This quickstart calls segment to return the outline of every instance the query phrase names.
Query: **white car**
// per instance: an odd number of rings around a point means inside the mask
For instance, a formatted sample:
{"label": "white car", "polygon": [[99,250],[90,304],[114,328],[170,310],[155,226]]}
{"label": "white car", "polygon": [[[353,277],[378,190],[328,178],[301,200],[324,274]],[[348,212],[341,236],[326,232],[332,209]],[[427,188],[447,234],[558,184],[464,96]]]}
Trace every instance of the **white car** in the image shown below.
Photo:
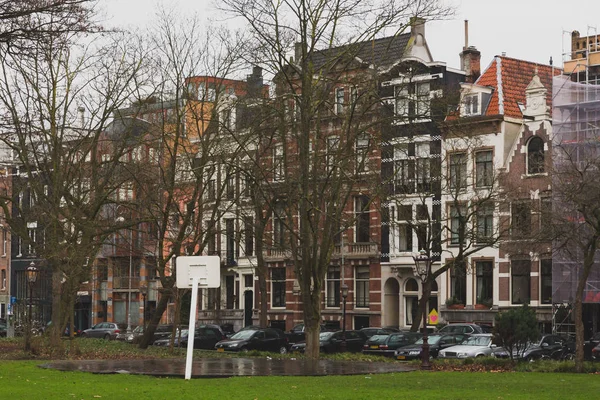
{"label": "white car", "polygon": [[441,358],[459,358],[459,359],[476,357],[491,356],[492,352],[496,348],[496,344],[493,344],[493,334],[474,334],[469,337],[459,345],[449,347],[440,351],[438,357]]}

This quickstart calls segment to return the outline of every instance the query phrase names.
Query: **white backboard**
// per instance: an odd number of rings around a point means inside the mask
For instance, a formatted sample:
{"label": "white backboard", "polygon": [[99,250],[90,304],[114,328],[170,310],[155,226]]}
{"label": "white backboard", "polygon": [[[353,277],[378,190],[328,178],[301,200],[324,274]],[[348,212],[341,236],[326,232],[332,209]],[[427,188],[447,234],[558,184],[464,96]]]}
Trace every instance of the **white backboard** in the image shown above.
{"label": "white backboard", "polygon": [[188,288],[192,288],[193,277],[198,277],[199,288],[216,288],[220,287],[220,256],[181,256],[176,258],[175,262],[176,266],[176,285],[179,289]]}

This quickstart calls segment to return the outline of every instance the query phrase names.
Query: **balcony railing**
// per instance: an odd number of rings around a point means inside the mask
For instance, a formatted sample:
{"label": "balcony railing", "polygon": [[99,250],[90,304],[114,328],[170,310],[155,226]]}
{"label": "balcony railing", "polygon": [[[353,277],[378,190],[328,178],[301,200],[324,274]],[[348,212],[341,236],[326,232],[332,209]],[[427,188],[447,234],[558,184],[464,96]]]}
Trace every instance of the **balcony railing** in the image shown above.
{"label": "balcony railing", "polygon": [[291,258],[291,251],[286,249],[276,248],[270,248],[266,250],[265,259],[269,261],[278,260],[283,260]]}
{"label": "balcony railing", "polygon": [[343,249],[341,245],[334,246],[334,256],[339,256],[342,254],[342,250],[345,257],[354,258],[373,256],[379,256],[379,251],[377,243],[350,243],[344,244]]}
{"label": "balcony railing", "polygon": [[113,277],[113,289],[129,289],[130,285],[130,281],[129,281],[131,278],[131,289],[136,290],[138,290],[140,285],[140,277],[134,276],[130,277],[126,276],[121,276],[123,277]]}

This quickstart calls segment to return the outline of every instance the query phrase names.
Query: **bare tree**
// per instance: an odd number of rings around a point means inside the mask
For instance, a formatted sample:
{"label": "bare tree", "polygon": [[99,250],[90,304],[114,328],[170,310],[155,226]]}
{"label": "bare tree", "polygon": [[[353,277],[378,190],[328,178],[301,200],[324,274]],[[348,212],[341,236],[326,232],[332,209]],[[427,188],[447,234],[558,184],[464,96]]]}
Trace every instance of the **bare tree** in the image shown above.
{"label": "bare tree", "polygon": [[[221,231],[220,221],[227,215],[235,215],[238,194],[230,184],[239,172],[239,161],[243,143],[236,142],[230,134],[231,108],[235,109],[238,99],[243,96],[242,82],[225,78],[235,73],[238,61],[235,56],[240,50],[240,38],[226,31],[211,27],[203,31],[196,16],[183,18],[174,12],[160,10],[155,27],[146,38],[154,56],[148,62],[155,78],[146,98],[119,112],[121,117],[136,118],[150,121],[151,125],[146,134],[146,142],[155,150],[156,158],[146,174],[137,175],[136,182],[139,217],[155,235],[152,241],[155,264],[153,268],[161,283],[160,298],[140,344],[142,348],[147,347],[175,289],[175,258],[180,255],[217,255],[217,236]],[[220,309],[219,290],[209,289],[213,303],[211,307]]]}
{"label": "bare tree", "polygon": [[[29,252],[44,260],[52,274],[52,343],[60,349],[60,335],[73,315],[76,295],[81,283],[89,279],[89,260],[94,258],[112,228],[105,223],[105,205],[114,202],[112,196],[120,183],[113,173],[118,164],[102,161],[100,150],[108,140],[104,132],[112,113],[135,91],[134,79],[139,67],[137,55],[127,49],[119,38],[101,44],[93,42],[86,46],[75,47],[76,35],[50,39],[32,44],[28,58],[16,55],[4,48],[0,54],[2,61],[2,74],[0,96],[2,125],[0,139],[3,145],[4,161],[13,167],[13,192],[3,195],[0,202],[13,233],[13,240],[19,239]],[[122,146],[113,146],[114,158],[118,160]]]}
{"label": "bare tree", "polygon": [[[447,15],[447,11],[436,1],[417,2],[403,1],[371,1],[353,0],[330,3],[320,1],[298,0],[287,2],[225,0],[222,7],[248,24],[254,58],[274,76],[276,105],[272,112],[271,130],[259,144],[272,155],[263,162],[260,188],[271,212],[272,247],[278,251],[287,252],[289,260],[293,260],[295,274],[300,286],[305,320],[308,357],[319,358],[319,324],[321,320],[321,299],[325,277],[337,239],[357,217],[369,215],[369,209],[376,208],[376,191],[372,190],[378,181],[377,156],[379,106],[376,80],[377,62],[369,52],[373,40],[387,32],[393,35],[403,32],[412,17],[436,18]],[[344,87],[358,89],[352,93],[336,92],[346,99],[346,103],[334,97],[334,89]],[[360,213],[353,214],[355,197],[359,203]],[[363,233],[368,234],[368,224],[362,224]]]}
{"label": "bare tree", "polygon": [[77,32],[89,32],[98,30],[99,26],[93,21],[96,0],[23,0],[19,1],[3,0],[0,3],[0,43],[4,45],[4,50],[14,53],[18,52],[22,54],[27,53],[32,43],[43,41],[50,42],[55,41],[58,37]]}
{"label": "bare tree", "polygon": [[599,258],[597,253],[600,243],[600,189],[599,178],[600,164],[598,157],[599,120],[596,106],[600,94],[598,86],[585,83],[573,82],[571,76],[561,75],[553,79],[553,126],[552,149],[552,207],[553,269],[552,300],[556,303],[564,301],[574,302],[573,319],[575,324],[576,346],[575,360],[577,372],[583,372],[584,350],[584,338],[583,305],[586,292],[594,292],[592,281],[600,280]]}
{"label": "bare tree", "polygon": [[[565,274],[569,269],[575,285],[574,314],[576,341],[576,371],[583,372],[584,346],[583,305],[584,295],[588,280],[593,275],[597,275],[598,262],[597,253],[600,243],[600,192],[599,177],[600,165],[596,156],[591,156],[597,151],[594,144],[590,142],[582,143],[556,143],[553,149],[555,158],[552,183],[553,193],[553,224],[555,239],[554,244],[557,264],[561,265]],[[583,146],[589,146],[585,154],[590,156],[583,158],[578,152]],[[576,269],[571,269],[568,265],[576,265]]]}

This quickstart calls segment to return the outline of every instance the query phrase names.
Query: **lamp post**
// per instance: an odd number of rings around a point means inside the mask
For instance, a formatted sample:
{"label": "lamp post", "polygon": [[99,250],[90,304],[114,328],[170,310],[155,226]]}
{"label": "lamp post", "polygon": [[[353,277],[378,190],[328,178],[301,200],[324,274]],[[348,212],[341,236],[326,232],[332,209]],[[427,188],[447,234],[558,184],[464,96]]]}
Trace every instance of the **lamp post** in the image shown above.
{"label": "lamp post", "polygon": [[29,296],[28,325],[25,332],[26,341],[25,342],[25,350],[28,351],[30,350],[30,345],[32,325],[32,318],[33,288],[37,279],[38,271],[39,270],[35,267],[35,263],[32,261],[26,271],[26,277],[29,289]]}
{"label": "lamp post", "polygon": [[346,351],[347,346],[346,345],[346,304],[348,293],[348,285],[344,283],[341,287],[341,294],[343,302],[343,311],[342,318],[343,322],[342,331],[342,337],[341,350],[342,352]]}
{"label": "lamp post", "polygon": [[142,284],[141,286],[140,284],[139,290],[143,298],[143,325],[145,331],[146,319],[146,296],[148,291],[148,287],[146,284]]}
{"label": "lamp post", "polygon": [[[431,259],[427,254],[425,250],[420,250],[419,254],[413,257],[415,265],[413,269],[415,276],[419,277],[422,283],[422,287],[424,287],[426,281],[429,276],[431,268]],[[427,328],[427,313],[426,300],[423,295],[422,300],[425,304],[423,306],[423,337],[422,351],[421,353],[422,357],[421,370],[431,370],[430,360]]]}

